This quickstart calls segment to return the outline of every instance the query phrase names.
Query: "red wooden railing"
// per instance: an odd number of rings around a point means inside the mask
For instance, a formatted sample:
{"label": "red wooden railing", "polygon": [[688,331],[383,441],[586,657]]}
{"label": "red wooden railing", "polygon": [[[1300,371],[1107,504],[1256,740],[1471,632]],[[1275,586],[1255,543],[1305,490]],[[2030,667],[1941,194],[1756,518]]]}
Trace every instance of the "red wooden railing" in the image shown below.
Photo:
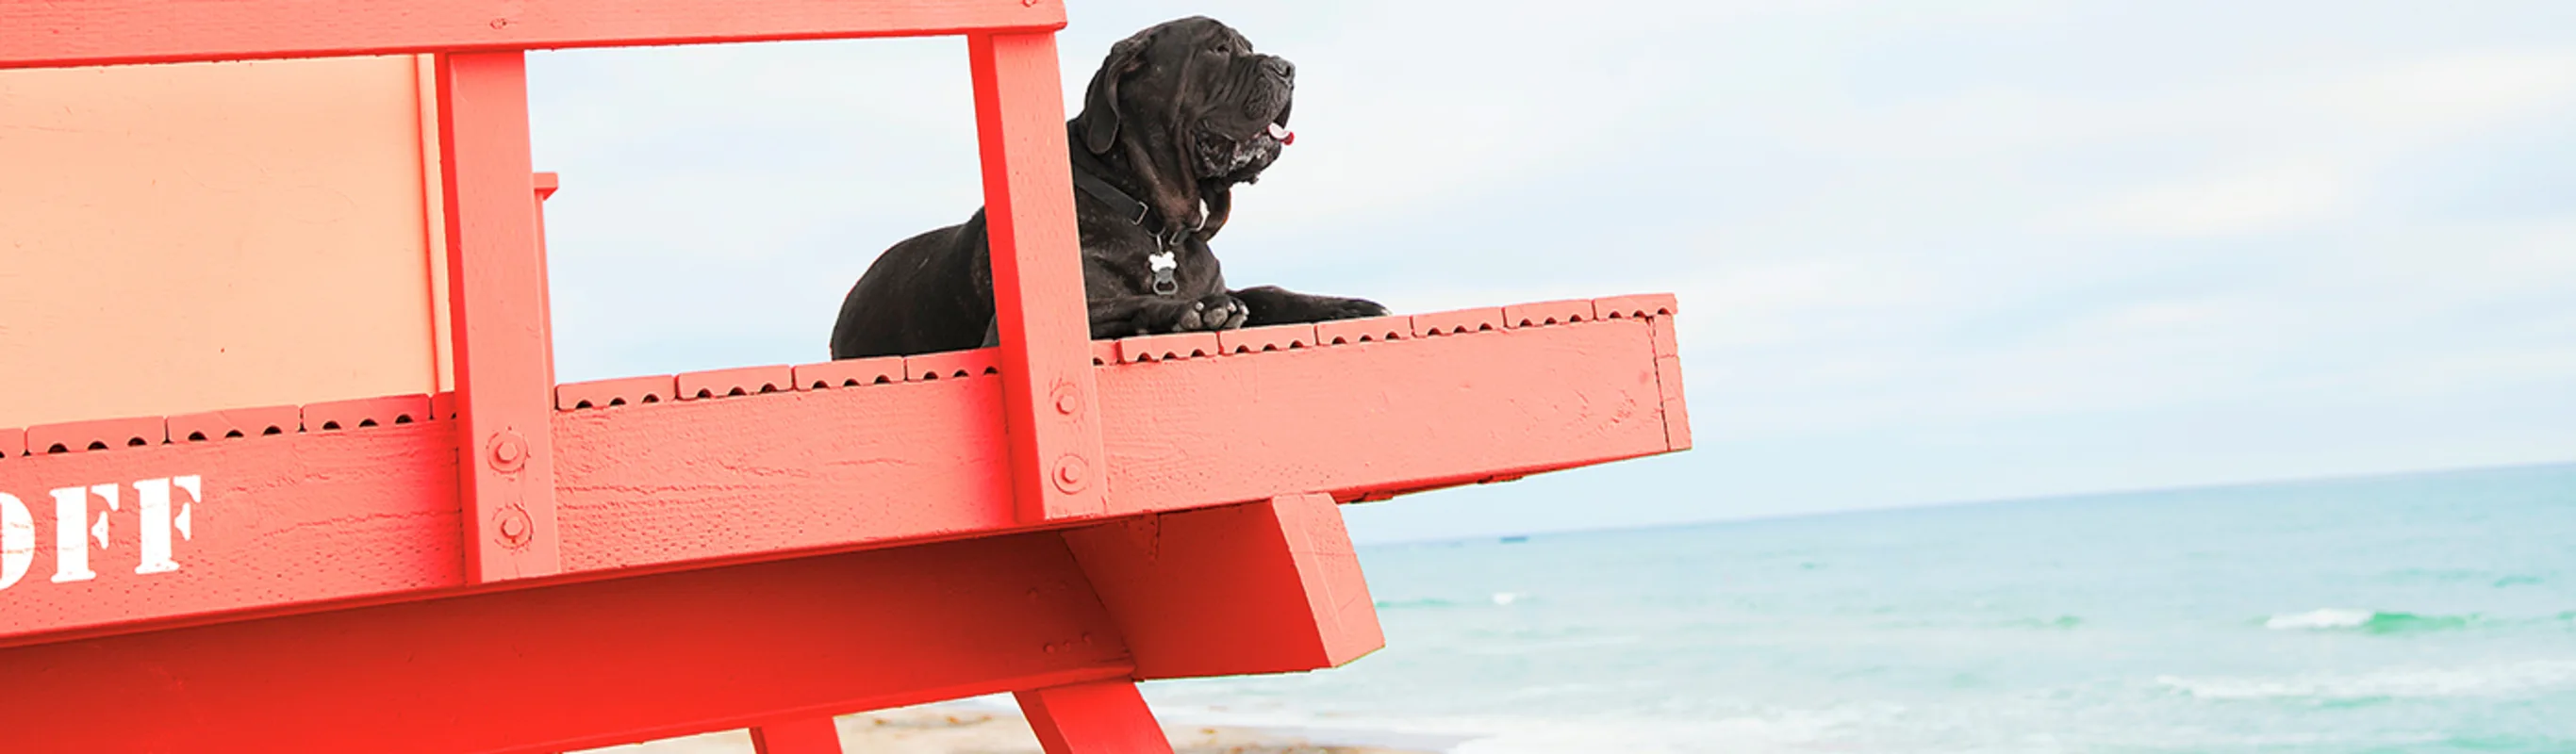
{"label": "red wooden railing", "polygon": [[[1049,752],[1169,751],[1133,685],[1141,679],[1305,670],[1343,664],[1383,643],[1336,504],[1688,448],[1669,296],[1567,301],[1302,326],[1087,342],[1053,32],[1066,22],[1056,0],[510,0],[505,2],[57,0],[0,5],[0,69],[435,52],[455,393],[0,429],[0,687],[0,741],[39,743],[32,751],[555,751],[750,725],[764,752],[836,751],[829,715],[1003,691],[1017,692]],[[994,255],[1001,347],[978,351],[553,385],[540,204],[554,180],[530,170],[523,52],[532,49],[925,35],[967,36]]]}

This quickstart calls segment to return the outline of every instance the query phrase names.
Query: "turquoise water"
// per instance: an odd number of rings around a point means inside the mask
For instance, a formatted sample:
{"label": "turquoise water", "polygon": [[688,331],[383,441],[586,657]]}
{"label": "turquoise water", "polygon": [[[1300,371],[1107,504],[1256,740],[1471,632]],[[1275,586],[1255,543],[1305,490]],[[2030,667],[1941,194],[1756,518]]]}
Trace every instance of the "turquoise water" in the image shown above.
{"label": "turquoise water", "polygon": [[1147,695],[1168,718],[1449,737],[1457,752],[2576,752],[2576,465],[1905,510],[1653,530],[1363,548],[1362,555],[1390,646],[1345,668],[1304,675],[1149,683]]}

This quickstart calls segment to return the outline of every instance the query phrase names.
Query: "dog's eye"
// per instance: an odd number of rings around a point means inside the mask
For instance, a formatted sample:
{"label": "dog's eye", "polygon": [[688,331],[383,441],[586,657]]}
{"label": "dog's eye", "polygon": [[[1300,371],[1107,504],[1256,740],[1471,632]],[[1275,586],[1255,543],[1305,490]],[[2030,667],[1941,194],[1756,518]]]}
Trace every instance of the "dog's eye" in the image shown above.
{"label": "dog's eye", "polygon": [[1207,48],[1211,54],[1223,55],[1231,53],[1231,46],[1220,44]]}

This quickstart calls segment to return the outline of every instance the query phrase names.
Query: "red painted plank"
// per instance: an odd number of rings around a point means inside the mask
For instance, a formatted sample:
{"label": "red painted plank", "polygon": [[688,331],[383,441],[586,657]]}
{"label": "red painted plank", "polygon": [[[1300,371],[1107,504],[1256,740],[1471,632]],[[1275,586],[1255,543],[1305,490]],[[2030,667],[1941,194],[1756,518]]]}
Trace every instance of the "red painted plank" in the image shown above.
{"label": "red painted plank", "polygon": [[1017,524],[1010,495],[1003,430],[996,412],[1002,380],[974,379],[890,384],[866,389],[809,391],[720,401],[697,401],[615,412],[557,413],[559,493],[569,570],[586,571],[755,555],[778,549],[820,548],[1004,530]]}
{"label": "red painted plank", "polygon": [[904,356],[887,356],[870,358],[840,360],[795,366],[792,371],[797,388],[801,390],[815,390],[899,383],[905,381]]}
{"label": "red painted plank", "polygon": [[236,409],[170,416],[166,423],[168,437],[173,442],[194,442],[291,434],[302,431],[302,408],[297,406],[276,406],[272,407]]}
{"label": "red painted plank", "polygon": [[[461,585],[462,579],[452,422],[428,422],[363,431],[298,434],[26,458],[0,465],[0,505],[24,503],[40,536],[37,561],[23,579],[0,589],[0,645],[31,635],[80,628],[126,627],[132,623],[248,609],[300,605]],[[118,485],[123,504],[112,510],[94,494],[84,506],[82,518],[107,517],[108,547],[77,535],[68,542],[57,536],[60,508],[51,490]],[[167,535],[175,570],[141,573],[140,537],[156,527]],[[140,504],[150,480],[168,480],[168,521],[147,521]],[[91,578],[57,582],[65,544],[79,547]]]}
{"label": "red painted plank", "polygon": [[[442,181],[449,252],[448,282],[462,463],[468,578],[478,582],[546,575],[561,570],[554,498],[554,443],[547,433],[553,408],[550,321],[545,306],[547,284],[533,194],[523,53],[498,52],[438,55],[436,67],[440,148],[445,160]],[[338,8],[333,17],[360,18],[347,8]]]}
{"label": "red painted plank", "polygon": [[307,404],[301,408],[301,425],[309,432],[336,431],[397,425],[428,421],[431,415],[429,397],[425,395],[404,395]]}
{"label": "red painted plank", "polygon": [[1576,299],[1512,305],[1503,308],[1505,323],[1514,328],[1560,325],[1591,321],[1597,317],[1594,302],[1589,299]]}
{"label": "red painted plank", "polygon": [[16,428],[0,428],[0,460],[6,460],[13,457],[22,456],[26,454],[25,430]]}
{"label": "red painted plank", "polygon": [[1385,645],[1375,610],[1338,508],[1330,496],[1308,493],[1254,503],[1152,515],[1069,531],[1064,535],[1107,609],[1123,629],[1141,679],[1301,671],[1342,665]]}
{"label": "red painted plank", "polygon": [[1172,754],[1170,743],[1132,682],[1116,679],[1022,691],[1014,694],[1046,754]]}
{"label": "red painted plank", "polygon": [[999,349],[976,349],[970,350],[909,356],[903,357],[903,378],[908,381],[930,381],[944,379],[954,379],[999,374]]}
{"label": "red painted plank", "polygon": [[514,0],[510,2],[414,2],[410,0],[336,0],[321,10],[306,0],[231,0],[174,4],[160,0],[58,0],[0,3],[0,68],[565,48],[956,34],[974,30],[1050,31],[1064,27],[1064,5],[1054,0],[768,0],[753,4],[672,0]]}
{"label": "red painted plank", "polygon": [[820,715],[1128,675],[1120,633],[1087,589],[1059,536],[1033,534],[536,588],[0,650],[0,687],[45,691],[12,695],[0,714],[14,751],[346,751],[355,740],[368,752],[562,751]]}
{"label": "red painted plank", "polygon": [[750,733],[757,754],[842,754],[838,731],[831,716],[809,716],[780,720],[768,721],[752,727]]}
{"label": "red painted plank", "polygon": [[1643,318],[1669,316],[1677,313],[1677,302],[1671,294],[1644,294],[1594,299],[1594,304],[1597,315],[1604,319],[1617,318]]}
{"label": "red painted plank", "polygon": [[453,420],[457,418],[456,408],[457,404],[456,395],[452,390],[430,394],[430,412],[432,420]]}
{"label": "red painted plank", "polygon": [[1691,435],[1684,394],[1684,385],[1679,358],[1675,356],[1664,356],[1657,359],[1657,376],[1661,394],[1668,449],[1674,451],[1686,450],[1692,447]]}
{"label": "red painted plank", "polygon": [[1112,365],[1120,362],[1120,350],[1117,340],[1099,340],[1091,342],[1092,363],[1096,366]]}
{"label": "red painted plank", "polygon": [[734,397],[793,391],[795,387],[792,367],[787,365],[769,365],[683,373],[675,377],[680,400],[699,400],[715,398]]}
{"label": "red painted plank", "polygon": [[25,441],[29,450],[35,454],[62,453],[77,453],[94,450],[129,449],[161,445],[168,440],[165,420],[159,417],[134,417],[61,423],[32,426],[25,429]]}
{"label": "red painted plank", "polygon": [[1403,315],[1340,320],[1316,324],[1318,342],[1327,345],[1339,345],[1400,340],[1412,337],[1413,327],[1411,318]]}
{"label": "red painted plank", "polygon": [[555,406],[557,410],[568,410],[651,404],[675,400],[678,395],[677,380],[673,375],[648,376],[563,384],[555,387]]}
{"label": "red painted plank", "polygon": [[1121,360],[1125,363],[1140,363],[1210,357],[1223,353],[1221,341],[1217,333],[1193,332],[1131,337],[1118,340]]}
{"label": "red painted plank", "polygon": [[1412,333],[1417,337],[1429,337],[1467,333],[1500,331],[1506,329],[1503,310],[1497,306],[1411,315]]}
{"label": "red painted plank", "polygon": [[1098,479],[1105,468],[1097,387],[1091,366],[1088,319],[1074,219],[1064,114],[1055,40],[1052,34],[969,34],[969,53],[986,205],[1003,382],[1002,399],[1017,516],[1030,523],[1113,513]]}
{"label": "red painted plank", "polygon": [[1310,323],[1306,324],[1269,326],[1220,331],[1217,335],[1221,352],[1228,354],[1266,352],[1316,346],[1316,326]]}
{"label": "red painted plank", "polygon": [[1340,493],[1367,488],[1397,489],[1464,478],[1468,481],[1664,452],[1668,449],[1648,330],[1643,321],[1622,320],[1499,333],[1484,333],[1167,363],[1158,369],[1104,370],[1103,410],[1109,418],[1110,486],[1121,497],[1154,510],[1173,500],[1242,501],[1264,499],[1282,489]]}

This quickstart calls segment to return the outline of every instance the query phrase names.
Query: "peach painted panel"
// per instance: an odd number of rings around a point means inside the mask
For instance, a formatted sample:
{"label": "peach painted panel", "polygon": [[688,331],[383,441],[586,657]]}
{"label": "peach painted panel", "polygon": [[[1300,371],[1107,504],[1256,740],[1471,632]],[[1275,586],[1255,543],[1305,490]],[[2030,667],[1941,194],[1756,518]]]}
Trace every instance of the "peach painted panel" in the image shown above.
{"label": "peach painted panel", "polygon": [[421,58],[391,57],[0,71],[0,309],[0,426],[430,392],[440,383],[428,199],[423,173]]}

